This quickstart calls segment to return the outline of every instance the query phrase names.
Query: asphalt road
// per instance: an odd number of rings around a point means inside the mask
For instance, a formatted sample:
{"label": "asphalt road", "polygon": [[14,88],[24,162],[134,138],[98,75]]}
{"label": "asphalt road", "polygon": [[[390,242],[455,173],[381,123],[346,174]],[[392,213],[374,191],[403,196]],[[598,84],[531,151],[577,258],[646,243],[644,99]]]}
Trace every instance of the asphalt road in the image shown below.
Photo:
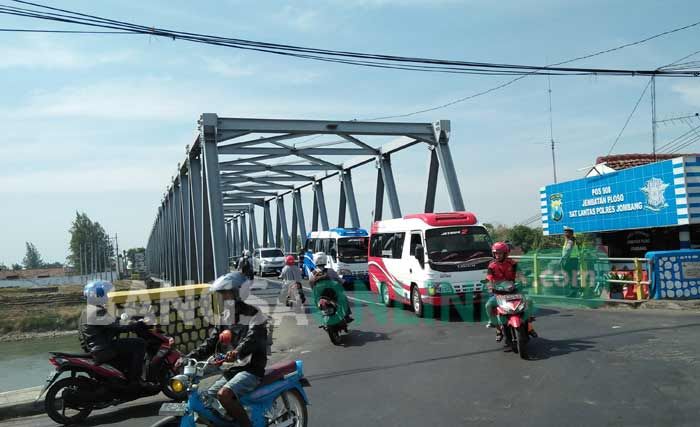
{"label": "asphalt road", "polygon": [[[661,310],[541,308],[536,325],[540,337],[530,342],[531,360],[524,361],[495,342],[493,330],[485,329],[482,323],[464,322],[456,314],[447,319],[418,320],[409,311],[399,307],[384,308],[370,292],[359,290],[348,294],[353,298],[355,321],[343,347],[333,346],[311,316],[298,316],[282,307],[271,307],[277,317],[284,316],[275,331],[274,360],[301,358],[304,362],[305,372],[312,385],[307,391],[310,401],[310,426],[461,426],[465,425],[572,426],[656,426],[660,425],[697,426],[700,407],[700,314]],[[163,399],[150,399],[95,413],[85,425],[126,426],[148,426],[158,420],[157,411]],[[45,415],[1,422],[0,426],[54,426]],[[273,302],[278,286],[256,291],[261,304]]]}

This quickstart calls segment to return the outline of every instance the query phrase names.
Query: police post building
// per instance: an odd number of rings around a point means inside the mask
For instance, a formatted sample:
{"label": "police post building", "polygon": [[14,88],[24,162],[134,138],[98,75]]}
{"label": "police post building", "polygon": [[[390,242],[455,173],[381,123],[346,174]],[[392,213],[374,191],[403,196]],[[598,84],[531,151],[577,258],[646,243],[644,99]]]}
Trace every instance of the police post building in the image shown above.
{"label": "police post building", "polygon": [[543,234],[548,235],[563,234],[564,226],[572,227],[576,233],[596,233],[597,243],[607,248],[608,256],[625,258],[642,257],[649,251],[686,249],[700,247],[700,158],[696,155],[682,156],[632,154],[600,157],[586,178],[549,185],[540,189]]}

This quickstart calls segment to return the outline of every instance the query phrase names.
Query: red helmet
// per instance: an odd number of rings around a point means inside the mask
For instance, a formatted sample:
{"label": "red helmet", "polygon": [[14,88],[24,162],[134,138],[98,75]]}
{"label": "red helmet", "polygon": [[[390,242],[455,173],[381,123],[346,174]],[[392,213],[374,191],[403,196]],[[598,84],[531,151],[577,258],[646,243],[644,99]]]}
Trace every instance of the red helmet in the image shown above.
{"label": "red helmet", "polygon": [[296,263],[296,261],[294,257],[295,256],[289,255],[285,258],[285,263],[288,265],[295,265]]}
{"label": "red helmet", "polygon": [[510,251],[510,247],[504,242],[497,242],[492,245],[492,252],[495,256],[498,253],[502,253],[508,255]]}
{"label": "red helmet", "polygon": [[232,339],[232,334],[230,330],[225,330],[219,334],[219,342],[224,345],[228,345],[231,343]]}

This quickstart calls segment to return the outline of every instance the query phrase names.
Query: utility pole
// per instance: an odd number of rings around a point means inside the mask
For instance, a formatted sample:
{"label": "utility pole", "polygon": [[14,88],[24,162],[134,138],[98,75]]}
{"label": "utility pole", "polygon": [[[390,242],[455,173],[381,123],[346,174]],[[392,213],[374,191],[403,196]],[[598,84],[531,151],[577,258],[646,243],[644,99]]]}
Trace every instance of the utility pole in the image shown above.
{"label": "utility pole", "polygon": [[651,76],[651,93],[652,115],[652,146],[653,158],[656,162],[656,137],[657,139],[656,130],[656,101],[655,80],[655,76]]}
{"label": "utility pole", "polygon": [[551,76],[548,76],[548,86],[549,108],[550,130],[551,153],[552,155],[553,175],[554,183],[557,183],[556,167],[555,152],[555,142],[553,138],[553,126],[552,107],[552,103]]}
{"label": "utility pole", "polygon": [[119,256],[118,237],[116,232],[115,234],[115,258],[116,270],[117,280],[121,280],[121,275],[119,261]]}

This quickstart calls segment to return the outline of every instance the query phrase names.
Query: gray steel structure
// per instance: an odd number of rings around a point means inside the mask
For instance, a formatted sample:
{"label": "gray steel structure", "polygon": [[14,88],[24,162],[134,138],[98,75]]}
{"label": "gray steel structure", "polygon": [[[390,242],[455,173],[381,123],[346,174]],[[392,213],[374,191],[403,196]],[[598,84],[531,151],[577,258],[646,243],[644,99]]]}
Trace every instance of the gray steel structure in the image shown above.
{"label": "gray steel structure", "polygon": [[[377,169],[374,221],[382,219],[385,194],[392,219],[402,215],[392,169],[391,154],[415,145],[428,146],[429,162],[424,212],[433,212],[438,175],[441,169],[453,211],[461,211],[465,208],[449,147],[450,121],[444,120],[433,123],[418,123],[222,118],[209,113],[202,114],[198,122],[198,136],[192,146],[186,148],[186,155],[162,200],[147,243],[147,264],[151,274],[177,285],[194,282],[205,283],[229,271],[229,259],[239,256],[242,251],[260,247],[255,211],[257,207],[262,210],[262,246],[276,246],[291,254],[297,246],[298,235],[304,245],[306,238],[306,224],[300,190],[308,188],[313,192],[312,230],[329,230],[329,222],[324,193],[324,181],[334,177],[340,181],[338,227],[345,227],[347,212],[351,227],[361,227],[352,180],[352,170],[363,165],[373,163]],[[402,137],[375,147],[366,140],[377,136]],[[339,137],[338,141],[309,144],[310,140],[324,135]],[[291,209],[291,229],[287,228],[287,213]],[[276,221],[273,228],[272,216],[273,202]],[[344,161],[330,161],[344,156]],[[300,138],[304,140],[295,144],[290,143]]]}

